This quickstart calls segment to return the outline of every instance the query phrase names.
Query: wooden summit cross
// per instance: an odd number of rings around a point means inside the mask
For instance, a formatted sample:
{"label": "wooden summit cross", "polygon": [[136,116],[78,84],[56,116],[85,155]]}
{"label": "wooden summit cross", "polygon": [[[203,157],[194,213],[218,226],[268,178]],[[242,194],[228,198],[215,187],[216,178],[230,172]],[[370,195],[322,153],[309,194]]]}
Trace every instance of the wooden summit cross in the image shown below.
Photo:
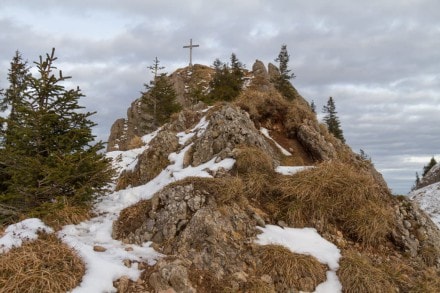
{"label": "wooden summit cross", "polygon": [[193,45],[192,43],[192,39],[190,39],[190,45],[184,46],[182,47],[185,48],[189,48],[190,50],[190,59],[189,66],[192,67],[192,48],[197,47],[199,47],[199,45]]}

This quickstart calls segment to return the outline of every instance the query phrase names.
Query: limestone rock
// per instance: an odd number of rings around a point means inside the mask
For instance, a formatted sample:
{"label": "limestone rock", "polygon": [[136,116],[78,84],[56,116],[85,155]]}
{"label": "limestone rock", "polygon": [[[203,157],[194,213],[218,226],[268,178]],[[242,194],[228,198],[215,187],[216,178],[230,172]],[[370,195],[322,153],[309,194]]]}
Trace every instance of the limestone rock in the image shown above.
{"label": "limestone rock", "polygon": [[165,259],[163,259],[158,261],[156,265],[157,270],[150,275],[149,279],[149,283],[153,288],[157,292],[174,292],[191,293],[195,293],[196,291],[191,285],[188,276],[188,266],[187,262],[177,259],[172,261]]}
{"label": "limestone rock", "polygon": [[280,75],[280,70],[279,72],[278,66],[277,68],[274,64],[270,63],[268,65],[268,73],[270,80],[274,80],[275,79]]}
{"label": "limestone rock", "polygon": [[320,161],[324,161],[332,159],[337,158],[337,153],[335,147],[329,142],[325,138],[320,132],[316,125],[312,121],[308,120],[305,123],[299,126],[297,134],[298,139],[303,146],[308,149],[314,159]]}
{"label": "limestone rock", "polygon": [[127,119],[120,119],[116,120],[111,129],[111,132],[108,140],[108,144],[107,151],[121,150],[122,151],[128,150],[131,141],[135,136],[140,137],[157,129],[157,125],[154,124],[154,120],[152,116],[147,114],[142,107],[145,107],[140,99],[136,99],[127,110]]}
{"label": "limestone rock", "polygon": [[123,118],[116,120],[111,127],[110,135],[108,141],[107,150],[108,152],[112,151],[121,150],[125,149],[126,144],[127,144],[126,140],[125,135],[126,120]]}
{"label": "limestone rock", "polygon": [[255,267],[258,260],[252,257],[252,250],[247,248],[257,233],[256,226],[257,222],[250,212],[235,204],[224,210],[219,207],[216,199],[218,195],[201,187],[200,182],[196,185],[186,180],[182,185],[168,186],[154,196],[151,210],[145,212],[149,216],[139,228],[125,236],[117,231],[113,233],[133,243],[142,243],[150,240],[160,245],[162,252],[169,255],[179,255],[178,259],[162,259],[155,265],[154,270],[147,280],[155,290],[164,290],[171,287],[177,292],[192,292],[190,279],[188,275],[189,268],[205,272],[216,280],[235,274],[240,277],[242,283],[246,283],[245,272]]}
{"label": "limestone rock", "polygon": [[252,67],[253,79],[251,85],[251,87],[256,88],[263,91],[267,91],[272,87],[273,87],[270,81],[268,72],[263,62],[259,60],[256,60]]}
{"label": "limestone rock", "polygon": [[134,185],[140,185],[145,183],[157,176],[169,163],[168,157],[171,153],[176,151],[179,146],[178,140],[175,133],[167,130],[164,130],[159,132],[155,138],[150,142],[150,147],[143,153],[139,157],[137,166],[135,168],[135,173],[137,178],[139,178],[139,182]]}
{"label": "limestone rock", "polygon": [[193,166],[197,166],[210,160],[217,155],[221,158],[232,156],[232,151],[238,146],[252,146],[260,148],[271,157],[275,159],[274,152],[269,144],[255,127],[254,123],[250,119],[246,113],[238,108],[231,105],[226,105],[219,110],[213,113],[209,118],[209,125],[203,135],[194,143],[193,150],[193,158],[192,162]]}
{"label": "limestone rock", "polygon": [[416,203],[405,198],[401,198],[398,204],[395,208],[396,212],[396,230],[392,233],[393,241],[403,249],[406,253],[412,257],[419,257],[429,266],[436,266],[440,269],[440,231],[436,225],[432,221],[418,206]]}
{"label": "limestone rock", "polygon": [[99,252],[105,252],[107,249],[104,247],[99,245],[95,245],[93,248],[94,251]]}

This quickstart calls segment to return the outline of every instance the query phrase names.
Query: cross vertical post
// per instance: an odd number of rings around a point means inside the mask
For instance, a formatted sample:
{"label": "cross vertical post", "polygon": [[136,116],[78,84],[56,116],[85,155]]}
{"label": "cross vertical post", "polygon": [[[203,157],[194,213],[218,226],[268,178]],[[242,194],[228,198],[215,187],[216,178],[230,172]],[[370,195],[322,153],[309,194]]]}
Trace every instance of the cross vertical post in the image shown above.
{"label": "cross vertical post", "polygon": [[189,48],[190,50],[190,57],[189,66],[192,67],[192,48],[197,47],[199,47],[199,45],[193,45],[192,40],[191,38],[190,40],[190,44],[182,47],[185,48]]}

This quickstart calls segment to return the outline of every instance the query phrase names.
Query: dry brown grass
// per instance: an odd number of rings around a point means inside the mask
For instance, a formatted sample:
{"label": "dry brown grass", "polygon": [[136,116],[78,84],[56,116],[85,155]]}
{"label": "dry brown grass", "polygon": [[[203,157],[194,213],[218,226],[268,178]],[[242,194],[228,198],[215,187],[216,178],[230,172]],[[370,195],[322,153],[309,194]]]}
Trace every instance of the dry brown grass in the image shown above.
{"label": "dry brown grass", "polygon": [[259,275],[267,274],[276,280],[280,280],[284,288],[289,289],[295,288],[295,289],[303,291],[313,291],[316,287],[319,284],[326,280],[326,275],[327,267],[311,256],[292,253],[289,249],[279,245],[266,245],[258,247],[257,254],[262,262],[259,271]]}
{"label": "dry brown grass", "polygon": [[128,149],[134,149],[139,148],[145,145],[141,138],[140,137],[135,135],[130,141],[128,144]]}
{"label": "dry brown grass", "polygon": [[222,293],[233,292],[231,288],[228,283],[223,280],[219,280],[213,273],[207,270],[202,270],[195,268],[197,267],[192,266],[190,270],[188,270],[188,276],[191,283],[194,288],[196,288],[197,292],[204,293]]}
{"label": "dry brown grass", "polygon": [[421,278],[418,278],[416,282],[409,292],[420,293],[436,293],[440,292],[440,274],[438,270],[437,271],[433,268],[429,268],[425,270],[424,270]]}
{"label": "dry brown grass", "polygon": [[50,214],[48,214],[42,218],[43,222],[44,222],[48,225],[56,230],[60,230],[63,226],[72,224],[76,225],[91,218],[92,215],[89,206],[76,206],[68,205],[59,210],[57,210]]}
{"label": "dry brown grass", "polygon": [[0,255],[0,292],[10,293],[14,292],[21,293],[29,292],[33,293],[42,292],[64,292],[69,291],[78,286],[85,271],[85,267],[81,260],[71,249],[61,242],[55,235],[41,234],[39,239],[35,241],[25,243],[21,247],[12,249],[8,253]]}
{"label": "dry brown grass", "polygon": [[278,181],[273,199],[279,205],[278,216],[297,226],[304,226],[319,222],[325,227],[329,223],[337,226],[354,240],[367,244],[376,244],[384,242],[387,235],[391,230],[394,217],[390,202],[390,198],[386,190],[379,186],[371,176],[349,165],[337,162],[326,162],[312,169],[298,173],[293,176],[283,176]]}
{"label": "dry brown grass", "polygon": [[286,114],[284,125],[285,125],[286,131],[289,137],[295,137],[298,127],[303,124],[305,120],[317,121],[316,116],[311,110],[310,106],[302,99],[294,99],[291,103]]}
{"label": "dry brown grass", "polygon": [[437,259],[439,258],[440,254],[440,247],[435,247],[433,244],[425,242],[422,246],[420,250],[420,255],[425,264],[432,267],[436,265],[437,263]]}
{"label": "dry brown grass", "polygon": [[257,125],[263,124],[268,126],[278,124],[282,125],[288,137],[293,138],[295,137],[298,126],[306,120],[316,121],[316,115],[312,112],[310,107],[306,101],[300,96],[291,101],[287,101],[279,92],[274,89],[271,89],[265,92],[249,89],[241,94],[235,103],[237,105],[249,113],[251,118]]}
{"label": "dry brown grass", "polygon": [[143,200],[123,210],[122,210],[117,220],[113,224],[113,237],[117,239],[122,239],[126,237],[131,233],[133,233],[145,223],[148,218],[148,212],[152,209],[152,204],[150,200]]}
{"label": "dry brown grass", "polygon": [[340,267],[337,272],[339,278],[344,292],[349,293],[369,292],[373,293],[392,292],[397,292],[395,286],[391,283],[387,274],[382,270],[374,266],[370,259],[366,256],[354,251],[347,251],[340,261]]}
{"label": "dry brown grass", "polygon": [[272,160],[268,155],[258,148],[244,147],[237,152],[236,157],[235,169],[239,175],[247,175],[256,173],[272,175],[274,174],[274,168]]}
{"label": "dry brown grass", "polygon": [[251,118],[255,122],[260,123],[264,121],[269,120],[273,123],[282,123],[288,111],[289,106],[289,102],[285,99],[275,90],[270,90],[267,92],[263,92],[256,90],[252,90],[250,89],[243,92],[237,99],[235,103],[237,105],[241,108],[249,113]]}
{"label": "dry brown grass", "polygon": [[41,206],[37,209],[29,213],[26,217],[35,217],[39,218],[48,225],[56,230],[60,230],[63,226],[71,224],[79,224],[79,223],[89,219],[92,215],[91,210],[91,206],[86,204],[78,205],[69,202],[67,199],[60,197],[54,202],[46,203]]}

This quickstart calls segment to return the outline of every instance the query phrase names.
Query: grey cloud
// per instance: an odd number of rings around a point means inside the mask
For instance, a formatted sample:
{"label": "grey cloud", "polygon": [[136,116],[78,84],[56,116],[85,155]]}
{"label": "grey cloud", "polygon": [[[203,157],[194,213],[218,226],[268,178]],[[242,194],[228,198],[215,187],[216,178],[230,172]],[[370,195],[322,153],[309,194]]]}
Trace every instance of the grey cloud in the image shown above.
{"label": "grey cloud", "polygon": [[[314,100],[320,110],[330,96],[334,96],[346,139],[356,152],[361,148],[371,155],[375,164],[384,174],[390,185],[401,193],[409,190],[415,173],[423,167],[423,162],[409,162],[410,157],[428,157],[439,152],[439,138],[440,72],[440,2],[433,0],[408,1],[388,0],[374,0],[366,2],[344,0],[290,1],[243,0],[203,1],[156,1],[134,0],[130,1],[102,0],[54,1],[48,0],[28,1],[2,0],[3,11],[18,11],[11,16],[0,13],[0,64],[3,70],[0,74],[0,87],[6,87],[5,77],[9,60],[18,48],[28,60],[33,61],[53,47],[57,48],[61,69],[73,77],[72,83],[81,87],[87,96],[82,102],[91,110],[97,110],[96,120],[99,124],[95,131],[99,138],[106,140],[112,121],[123,116],[131,101],[138,97],[143,83],[151,79],[147,67],[157,55],[168,73],[188,63],[188,52],[181,47],[192,38],[201,46],[194,51],[194,59],[196,63],[211,64],[216,57],[226,62],[233,51],[250,69],[255,59],[273,63],[281,44],[286,43],[291,56],[290,65],[297,77],[292,83],[309,101]],[[22,19],[19,15],[29,15],[29,19]]]}

